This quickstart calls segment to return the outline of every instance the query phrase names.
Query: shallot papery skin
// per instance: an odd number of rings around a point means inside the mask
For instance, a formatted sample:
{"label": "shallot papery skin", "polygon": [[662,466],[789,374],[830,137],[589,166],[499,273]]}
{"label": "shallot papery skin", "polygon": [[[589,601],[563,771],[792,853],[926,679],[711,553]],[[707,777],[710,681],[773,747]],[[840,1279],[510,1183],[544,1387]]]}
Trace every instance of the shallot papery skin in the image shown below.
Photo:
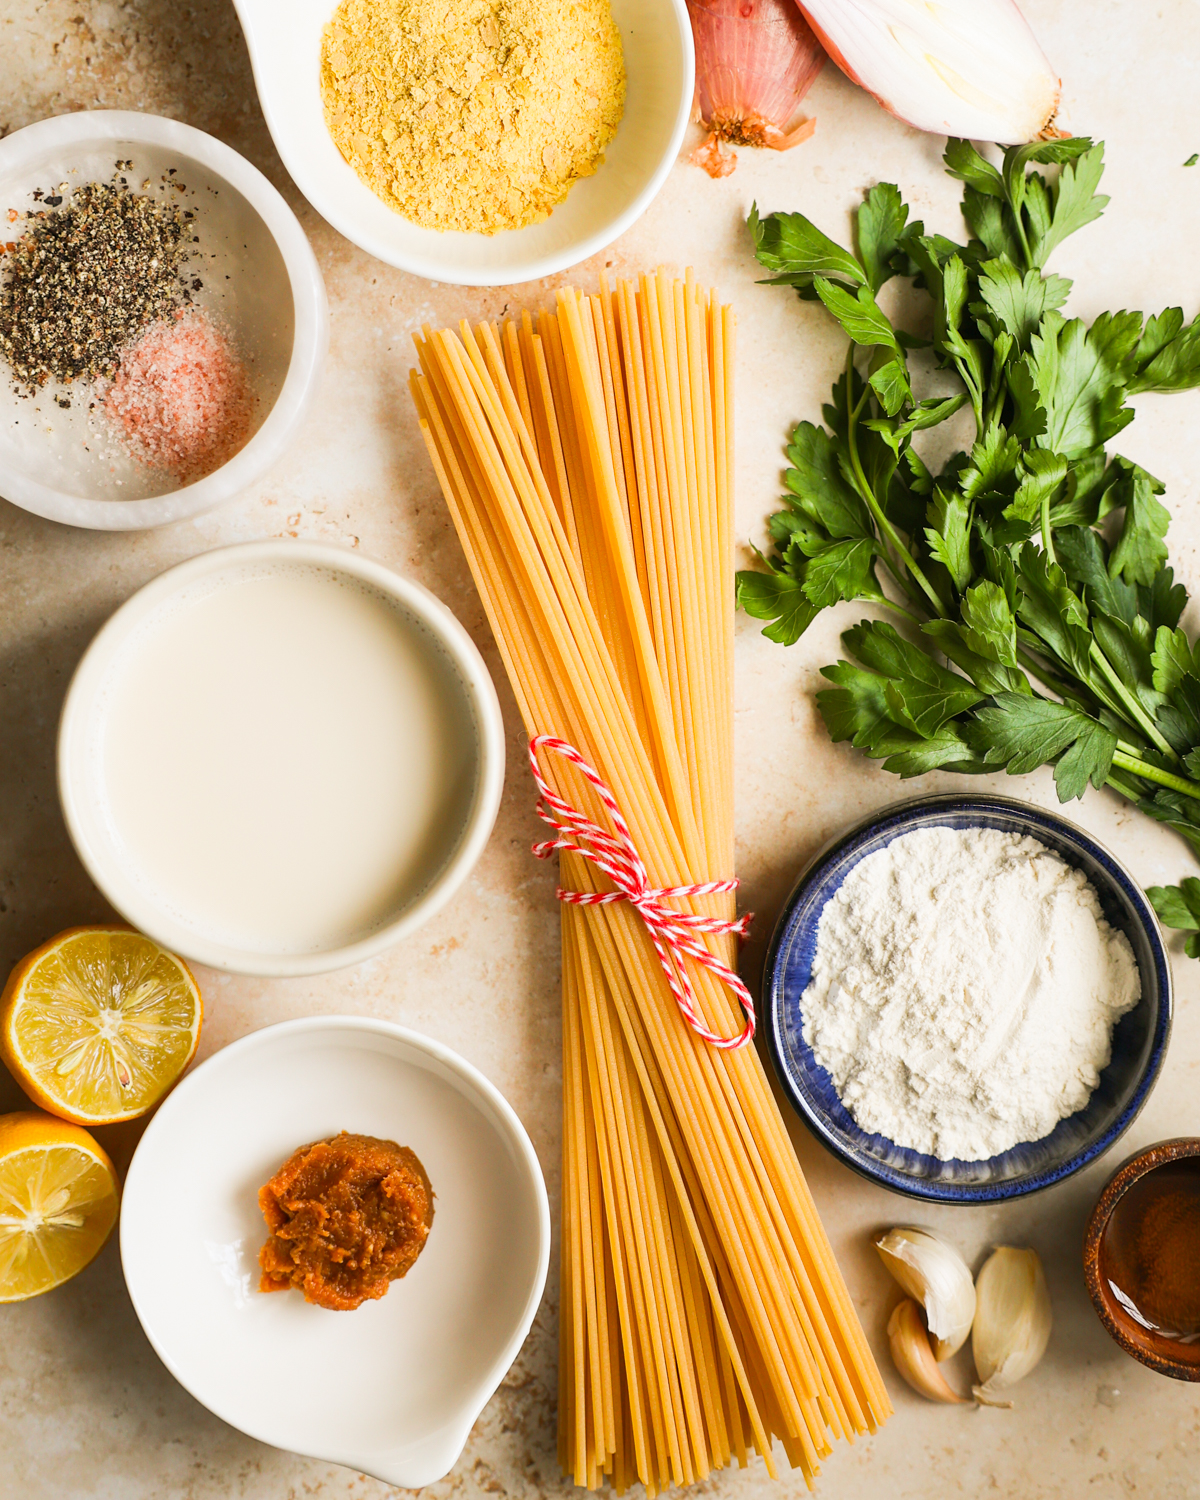
{"label": "shallot papery skin", "polygon": [[846,75],[869,91],[888,112],[923,131],[1005,144],[1023,143],[1053,132],[1052,123],[1059,104],[1062,85],[1014,0],[796,0],[829,55]]}
{"label": "shallot papery skin", "polygon": [[793,0],[688,0],[696,53],[695,117],[710,134],[693,157],[715,177],[731,172],[737,156],[721,154],[719,142],[784,150],[809,137],[816,122],[801,116],[799,106],[823,65],[824,53]]}

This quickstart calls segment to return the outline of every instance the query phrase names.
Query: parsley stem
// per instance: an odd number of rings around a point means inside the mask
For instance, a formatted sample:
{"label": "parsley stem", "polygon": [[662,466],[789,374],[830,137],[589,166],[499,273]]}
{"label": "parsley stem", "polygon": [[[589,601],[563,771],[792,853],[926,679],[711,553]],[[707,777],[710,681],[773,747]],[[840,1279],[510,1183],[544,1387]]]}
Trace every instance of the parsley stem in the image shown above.
{"label": "parsley stem", "polygon": [[1027,677],[1047,688],[1064,700],[1082,708],[1083,704],[1074,686],[1068,683],[1056,673],[1044,662],[1036,658],[1027,650],[1018,645],[1016,653],[1017,660]]}
{"label": "parsley stem", "polygon": [[1113,764],[1119,768],[1200,802],[1200,783],[1190,781],[1154,766],[1137,757],[1118,748],[1114,753]]}
{"label": "parsley stem", "polygon": [[1025,261],[1025,270],[1033,269],[1033,259],[1023,220],[1021,208],[1013,206],[1010,199],[1010,206],[1018,237],[1020,241]]}
{"label": "parsley stem", "polygon": [[1050,517],[1050,495],[1048,491],[1043,497],[1041,503],[1041,530],[1044,549],[1049,562],[1053,565],[1057,564],[1057,558],[1054,546]]}
{"label": "parsley stem", "polygon": [[[887,607],[919,628],[923,623],[920,617],[912,611],[892,599],[884,597],[882,601]],[[888,571],[895,582],[900,583],[889,566]]]}
{"label": "parsley stem", "polygon": [[966,387],[976,426],[976,440],[982,439],[985,429],[985,421],[983,405],[984,395],[981,388],[976,382],[969,369],[962,360],[955,358],[955,365],[961,379]]}
{"label": "parsley stem", "polygon": [[1114,769],[1110,769],[1105,785],[1136,805],[1142,799],[1144,792],[1134,783],[1130,781],[1125,773],[1119,773]]}
{"label": "parsley stem", "polygon": [[1089,650],[1089,659],[1095,664],[1124,709],[1133,721],[1160,751],[1171,761],[1178,763],[1179,757],[1170,744],[1163,736],[1142,706],[1122,681],[1097,642],[1093,638]]}
{"label": "parsley stem", "polygon": [[946,606],[904,545],[899,535],[884,514],[879,502],[866,478],[857,449],[856,435],[861,403],[855,404],[853,397],[854,355],[857,347],[852,341],[847,352],[846,371],[846,408],[848,420],[847,447],[855,484],[877,524],[885,542],[891,545],[933,605],[935,614],[943,617],[947,615]]}

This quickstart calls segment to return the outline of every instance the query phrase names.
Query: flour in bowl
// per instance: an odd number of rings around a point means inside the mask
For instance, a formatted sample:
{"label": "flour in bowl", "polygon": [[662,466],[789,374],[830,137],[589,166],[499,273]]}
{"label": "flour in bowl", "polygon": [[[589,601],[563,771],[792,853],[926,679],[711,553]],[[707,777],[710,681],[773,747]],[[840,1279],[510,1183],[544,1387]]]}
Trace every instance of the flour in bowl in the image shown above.
{"label": "flour in bowl", "polygon": [[855,866],[821,915],[811,981],[802,998],[803,1037],[832,1077],[838,1095],[862,1128],[939,1159],[982,1160],[1049,1134],[1060,1120],[1084,1108],[1109,1060],[1113,1026],[1141,997],[1140,977],[1129,941],[1104,920],[1095,890],[1083,875],[1037,840],[993,829],[934,827],[902,835]]}

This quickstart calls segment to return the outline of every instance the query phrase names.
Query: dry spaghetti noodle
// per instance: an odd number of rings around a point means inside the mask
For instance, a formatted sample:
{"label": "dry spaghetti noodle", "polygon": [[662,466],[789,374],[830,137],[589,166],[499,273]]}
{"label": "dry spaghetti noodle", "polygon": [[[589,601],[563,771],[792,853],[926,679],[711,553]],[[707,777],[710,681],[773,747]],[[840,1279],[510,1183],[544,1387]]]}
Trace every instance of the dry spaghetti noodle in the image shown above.
{"label": "dry spaghetti noodle", "polygon": [[[655,888],[727,881],[733,867],[732,436],[734,316],[713,294],[661,272],[590,295],[560,290],[554,311],[453,332],[424,330],[411,386],[428,447],[531,736],[553,735],[573,746],[603,781]],[[685,1023],[648,927],[632,901],[562,906],[564,1119],[561,1254],[559,1456],[565,1471],[591,1489],[610,1476],[618,1491],[641,1479],[651,1497],[667,1485],[692,1483],[756,1449],[774,1472],[774,1439],[810,1483],[833,1439],[874,1430],[891,1408],[754,1047],[716,1049]],[[736,1038],[745,1022],[735,994],[709,967],[686,961],[698,1022],[722,1038]],[[595,785],[568,757],[541,754],[540,771],[558,798],[604,830],[613,825]],[[734,896],[727,890],[669,900],[672,909],[719,919],[724,930],[699,935],[722,965],[735,966]],[[590,858],[564,851],[560,881],[567,892],[612,891],[613,884]]]}

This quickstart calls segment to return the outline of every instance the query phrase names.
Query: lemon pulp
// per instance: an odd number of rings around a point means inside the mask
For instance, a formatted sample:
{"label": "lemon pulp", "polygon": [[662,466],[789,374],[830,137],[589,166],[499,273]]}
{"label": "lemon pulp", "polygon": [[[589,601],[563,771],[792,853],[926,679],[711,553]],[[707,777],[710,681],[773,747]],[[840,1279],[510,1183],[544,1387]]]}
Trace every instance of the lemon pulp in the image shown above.
{"label": "lemon pulp", "polygon": [[57,936],[17,966],[0,1003],[0,1054],[31,1097],[47,1110],[80,1123],[107,1123],[134,1117],[152,1106],[178,1077],[196,1049],[202,1013],[200,993],[186,964],[148,938],[126,929],[82,927]]}
{"label": "lemon pulp", "polygon": [[106,1155],[83,1130],[41,1114],[30,1112],[0,1117],[0,1302],[23,1300],[58,1286],[83,1268],[99,1253],[117,1217],[118,1191],[114,1171]]}

